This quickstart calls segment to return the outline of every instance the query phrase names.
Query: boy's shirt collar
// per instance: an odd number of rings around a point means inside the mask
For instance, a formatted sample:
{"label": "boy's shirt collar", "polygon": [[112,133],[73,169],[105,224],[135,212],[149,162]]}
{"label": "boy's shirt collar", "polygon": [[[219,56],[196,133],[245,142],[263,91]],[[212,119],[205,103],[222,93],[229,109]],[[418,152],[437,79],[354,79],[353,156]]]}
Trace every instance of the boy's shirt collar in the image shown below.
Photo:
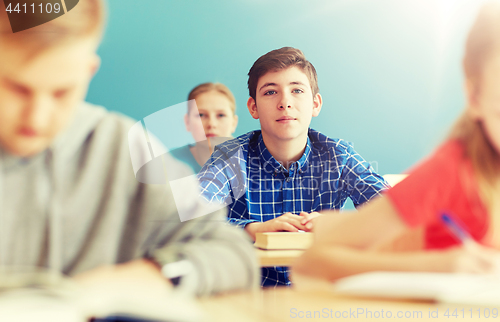
{"label": "boy's shirt collar", "polygon": [[300,159],[292,164],[288,170],[275,159],[270,153],[265,145],[263,140],[262,133],[259,133],[259,136],[257,144],[260,160],[265,170],[269,173],[277,173],[284,172],[293,175],[293,172],[297,171],[300,173],[305,172],[307,166],[309,162],[311,151],[311,142],[308,135],[305,150]]}
{"label": "boy's shirt collar", "polygon": [[11,154],[1,147],[0,148],[0,157],[1,169],[4,171],[8,171],[17,167],[22,166],[29,164],[34,160],[44,156],[46,151],[43,151],[34,155],[30,157],[21,157]]}

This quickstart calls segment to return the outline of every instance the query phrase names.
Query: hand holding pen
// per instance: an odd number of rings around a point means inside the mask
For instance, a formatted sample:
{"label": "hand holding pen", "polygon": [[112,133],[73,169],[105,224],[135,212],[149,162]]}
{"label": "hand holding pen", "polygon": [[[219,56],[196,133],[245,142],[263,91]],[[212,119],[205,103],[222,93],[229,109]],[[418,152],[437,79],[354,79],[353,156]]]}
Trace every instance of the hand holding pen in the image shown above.
{"label": "hand holding pen", "polygon": [[475,241],[474,239],[463,226],[458,223],[456,219],[450,213],[444,213],[440,216],[443,223],[449,230],[461,243],[462,247],[452,249],[447,252],[450,266],[450,271],[464,273],[475,273],[496,274],[500,274],[500,252],[491,248],[482,245]]}
{"label": "hand holding pen", "polygon": [[476,244],[476,243],[470,234],[459,224],[457,222],[453,217],[446,213],[444,213],[440,216],[442,221],[453,235],[461,242],[464,247],[474,247],[476,246],[471,246]]}

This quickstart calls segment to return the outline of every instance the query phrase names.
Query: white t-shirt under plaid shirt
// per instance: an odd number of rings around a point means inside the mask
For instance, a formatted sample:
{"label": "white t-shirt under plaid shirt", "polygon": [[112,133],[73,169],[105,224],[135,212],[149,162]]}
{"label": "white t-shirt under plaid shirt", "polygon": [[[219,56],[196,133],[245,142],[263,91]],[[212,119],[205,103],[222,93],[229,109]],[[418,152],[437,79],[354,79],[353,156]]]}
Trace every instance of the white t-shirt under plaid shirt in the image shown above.
{"label": "white t-shirt under plaid shirt", "polygon": [[[351,198],[355,206],[359,205],[378,195],[389,186],[355,150],[349,142],[339,139],[331,139],[316,131],[309,128],[306,148],[301,158],[287,169],[277,162],[267,149],[262,138],[261,131],[253,131],[218,145],[211,157],[198,174],[203,197],[210,202],[224,203],[229,206],[228,221],[243,228],[248,224],[254,222],[264,222],[280,216],[287,212],[295,214],[331,209],[341,209],[347,198]],[[262,286],[290,285],[287,267],[262,268]]]}

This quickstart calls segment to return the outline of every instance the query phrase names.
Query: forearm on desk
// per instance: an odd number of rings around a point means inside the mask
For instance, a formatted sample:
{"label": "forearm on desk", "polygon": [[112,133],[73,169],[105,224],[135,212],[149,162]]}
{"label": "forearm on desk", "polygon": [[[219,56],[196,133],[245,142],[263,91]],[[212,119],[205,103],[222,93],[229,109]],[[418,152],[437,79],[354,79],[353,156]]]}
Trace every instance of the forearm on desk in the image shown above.
{"label": "forearm on desk", "polygon": [[260,232],[264,232],[265,230],[262,229],[264,223],[262,222],[251,222],[246,225],[244,230],[245,230],[252,240],[255,241],[256,236],[255,238],[256,233]]}
{"label": "forearm on desk", "polygon": [[177,232],[179,238],[174,245],[165,246],[177,248],[180,254],[190,260],[195,268],[193,274],[186,276],[186,280],[181,282],[181,287],[185,286],[198,295],[203,295],[237,289],[248,289],[258,286],[258,266],[252,243],[242,230],[226,223],[224,210],[183,223],[181,228],[187,233]]}
{"label": "forearm on desk", "polygon": [[190,243],[184,248],[183,253],[193,262],[195,269],[196,289],[195,293],[201,295],[239,289],[251,289],[258,286],[258,264],[252,244],[245,236],[241,230],[230,226],[218,227],[213,237],[209,239],[201,239]]}
{"label": "forearm on desk", "polygon": [[389,253],[374,251],[368,251],[360,250],[343,246],[321,245],[321,246],[316,245],[307,250],[292,266],[293,271],[299,274],[313,276],[329,280],[334,280],[351,275],[372,271],[422,271],[437,272],[450,271],[447,267],[446,260],[443,256],[444,252],[435,251],[400,253]]}
{"label": "forearm on desk", "polygon": [[[159,217],[163,220],[152,221],[155,229],[151,229],[148,254],[161,264],[165,264],[171,261],[178,261],[187,260],[178,288],[184,292],[199,295],[204,295],[238,289],[249,289],[258,286],[258,266],[252,243],[243,231],[227,223],[226,208],[211,213],[205,202],[195,202],[175,212],[168,203],[161,203],[155,219]],[[181,210],[190,213],[195,218],[182,222],[175,218]]]}

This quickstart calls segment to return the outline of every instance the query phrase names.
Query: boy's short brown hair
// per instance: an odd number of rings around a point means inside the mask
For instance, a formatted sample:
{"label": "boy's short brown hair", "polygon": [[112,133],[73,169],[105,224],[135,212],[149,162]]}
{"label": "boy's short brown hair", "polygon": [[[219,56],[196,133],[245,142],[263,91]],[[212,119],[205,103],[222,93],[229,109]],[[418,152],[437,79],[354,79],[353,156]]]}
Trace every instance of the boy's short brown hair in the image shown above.
{"label": "boy's short brown hair", "polygon": [[[29,59],[50,48],[66,43],[90,37],[96,37],[96,44],[98,43],[103,33],[105,21],[105,15],[104,0],[84,0],[79,2],[74,8],[63,15],[55,19],[35,27],[19,32],[13,33],[5,7],[4,2],[0,0],[0,47],[2,51],[5,46],[20,48],[26,51],[27,57]],[[41,18],[31,14],[26,14],[23,18],[36,20]]]}
{"label": "boy's short brown hair", "polygon": [[251,68],[248,74],[248,84],[249,94],[255,101],[256,97],[256,91],[258,80],[264,75],[269,72],[273,72],[289,68],[290,67],[298,67],[308,77],[313,95],[313,96],[320,92],[319,91],[316,71],[314,67],[305,57],[302,51],[298,49],[290,47],[285,47],[268,52],[257,59]]}

